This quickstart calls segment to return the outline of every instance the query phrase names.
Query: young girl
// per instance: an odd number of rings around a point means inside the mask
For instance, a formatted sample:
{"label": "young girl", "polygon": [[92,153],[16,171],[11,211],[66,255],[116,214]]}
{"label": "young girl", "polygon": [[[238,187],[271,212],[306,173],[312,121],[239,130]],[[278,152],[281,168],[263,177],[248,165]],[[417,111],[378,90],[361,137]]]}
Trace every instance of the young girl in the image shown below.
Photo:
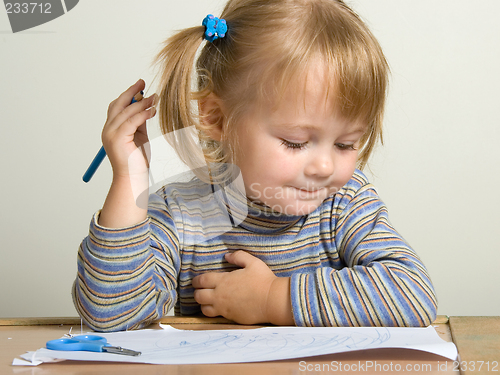
{"label": "young girl", "polygon": [[[426,269],[412,249],[390,224],[386,208],[361,171],[380,137],[389,68],[378,43],[359,17],[340,0],[229,0],[220,18],[207,17],[201,26],[186,29],[171,37],[158,57],[161,70],[160,94],[130,105],[132,97],[146,86],[141,79],[110,104],[102,139],[113,168],[113,182],[103,207],[92,219],[89,236],[81,244],[78,257],[78,276],[73,289],[74,304],[86,323],[98,332],[140,328],[165,315],[173,306],[177,315],[203,314],[210,317],[219,315],[243,324],[271,323],[279,325],[318,326],[428,326],[436,316],[436,297]],[[157,102],[163,134],[195,126],[203,150],[206,168],[198,169],[192,181],[166,185],[148,198],[133,192],[148,190],[148,161],[137,149],[147,143],[145,121],[155,115]],[[194,154],[181,139],[172,144],[186,161]],[[231,219],[229,226],[222,230],[224,217]],[[192,77],[196,77],[197,89],[193,90]],[[240,171],[241,185],[236,177]]]}

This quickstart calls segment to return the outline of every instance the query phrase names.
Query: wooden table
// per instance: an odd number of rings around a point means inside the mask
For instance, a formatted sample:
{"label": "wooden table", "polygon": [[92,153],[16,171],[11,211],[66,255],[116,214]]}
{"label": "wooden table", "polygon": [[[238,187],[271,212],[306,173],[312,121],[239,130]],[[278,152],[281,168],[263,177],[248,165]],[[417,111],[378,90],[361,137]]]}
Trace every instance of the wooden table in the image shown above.
{"label": "wooden table", "polygon": [[[28,351],[33,351],[44,346],[46,341],[60,337],[73,326],[73,333],[80,332],[80,319],[74,318],[0,319],[0,374],[33,374],[37,375],[54,374],[97,374],[116,375],[137,374],[143,375],[156,374],[202,374],[206,375],[217,374],[257,375],[331,373],[366,373],[395,374],[403,372],[410,373],[443,374],[450,373],[459,374],[500,374],[500,317],[453,317],[439,316],[433,325],[440,336],[445,340],[456,342],[460,356],[460,362],[456,362],[428,353],[402,349],[378,349],[297,359],[268,362],[236,364],[202,365],[157,365],[69,361],[43,364],[37,367],[23,367],[11,365],[14,358]],[[189,318],[165,317],[161,321],[180,329],[230,329],[255,328],[255,326],[246,326],[236,325],[222,318]],[[352,371],[358,369],[362,371]]]}

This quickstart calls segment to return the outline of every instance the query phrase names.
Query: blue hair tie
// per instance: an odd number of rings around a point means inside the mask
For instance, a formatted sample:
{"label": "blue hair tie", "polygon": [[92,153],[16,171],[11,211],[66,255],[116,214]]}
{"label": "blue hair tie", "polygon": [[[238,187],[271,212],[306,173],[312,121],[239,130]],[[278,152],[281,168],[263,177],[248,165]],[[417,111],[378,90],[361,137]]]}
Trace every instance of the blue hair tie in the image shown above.
{"label": "blue hair tie", "polygon": [[219,38],[223,38],[227,31],[227,25],[225,20],[214,17],[211,13],[203,19],[202,25],[206,27],[205,34],[204,32],[204,37],[207,41],[212,42]]}

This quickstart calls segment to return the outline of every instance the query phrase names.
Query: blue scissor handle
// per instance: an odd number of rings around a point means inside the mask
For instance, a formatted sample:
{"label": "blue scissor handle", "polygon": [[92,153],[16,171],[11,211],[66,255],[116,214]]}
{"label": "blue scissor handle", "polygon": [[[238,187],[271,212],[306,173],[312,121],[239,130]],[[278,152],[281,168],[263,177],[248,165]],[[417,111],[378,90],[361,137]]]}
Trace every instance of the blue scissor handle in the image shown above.
{"label": "blue scissor handle", "polygon": [[94,335],[81,335],[70,338],[63,338],[49,341],[45,344],[47,349],[64,351],[83,351],[102,352],[102,348],[109,345],[105,337]]}

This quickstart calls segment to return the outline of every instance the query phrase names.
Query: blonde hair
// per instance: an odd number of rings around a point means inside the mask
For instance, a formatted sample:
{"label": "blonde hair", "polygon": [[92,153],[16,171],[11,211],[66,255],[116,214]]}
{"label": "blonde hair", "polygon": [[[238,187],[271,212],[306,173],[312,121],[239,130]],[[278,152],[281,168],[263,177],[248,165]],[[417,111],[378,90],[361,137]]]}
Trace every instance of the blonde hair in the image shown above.
{"label": "blonde hair", "polygon": [[[160,65],[159,121],[163,134],[193,126],[197,129],[206,163],[230,163],[236,160],[237,141],[234,130],[239,119],[254,106],[264,102],[274,95],[279,98],[296,77],[303,77],[312,61],[319,56],[326,64],[330,86],[334,87],[335,98],[343,116],[351,120],[362,121],[368,126],[361,140],[357,167],[362,169],[366,164],[377,142],[382,140],[382,123],[388,79],[388,66],[380,45],[361,19],[342,0],[229,0],[220,17],[226,20],[228,28],[226,36],[213,42],[204,42],[204,26],[189,28],[179,32],[168,39],[154,62]],[[219,141],[211,139],[210,124],[198,115],[196,102],[212,93],[223,102],[226,113],[222,126],[223,139]],[[175,142],[174,146],[181,159],[189,165],[193,162],[189,148],[181,142]],[[197,89],[193,89],[192,79],[197,83]],[[199,54],[201,43],[205,43]]]}

